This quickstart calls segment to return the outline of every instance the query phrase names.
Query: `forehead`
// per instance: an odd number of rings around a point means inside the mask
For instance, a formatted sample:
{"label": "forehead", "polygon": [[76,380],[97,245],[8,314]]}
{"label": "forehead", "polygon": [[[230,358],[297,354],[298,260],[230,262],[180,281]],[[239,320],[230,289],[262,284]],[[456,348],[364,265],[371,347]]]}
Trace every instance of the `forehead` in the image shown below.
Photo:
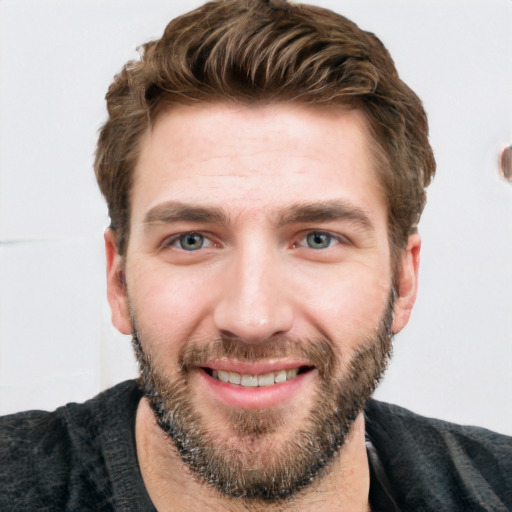
{"label": "forehead", "polygon": [[220,103],[175,107],[160,115],[142,142],[141,153],[136,167],[131,197],[132,217],[140,217],[159,204],[168,201],[221,206],[230,213],[274,214],[282,208],[301,202],[337,200],[352,202],[376,215],[385,213],[385,203],[375,175],[369,131],[365,117],[361,112],[334,107],[323,107],[292,104],[274,104],[263,106],[250,106]]}

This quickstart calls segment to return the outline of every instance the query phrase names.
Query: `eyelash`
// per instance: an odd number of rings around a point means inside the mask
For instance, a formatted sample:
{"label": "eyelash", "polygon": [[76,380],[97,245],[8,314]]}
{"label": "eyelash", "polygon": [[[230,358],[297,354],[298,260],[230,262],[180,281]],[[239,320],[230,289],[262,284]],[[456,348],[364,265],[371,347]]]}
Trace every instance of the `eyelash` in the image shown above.
{"label": "eyelash", "polygon": [[[334,245],[342,244],[343,243],[348,243],[346,238],[327,231],[317,230],[310,230],[303,235],[298,242],[294,243],[293,248],[303,247],[315,250],[319,250],[331,248]],[[312,247],[310,244],[309,246],[310,240],[307,239],[312,236],[317,237],[328,237],[328,245],[325,247]]]}
{"label": "eyelash", "polygon": [[219,245],[214,243],[208,235],[201,232],[191,231],[177,234],[167,238],[161,243],[160,248],[167,248],[172,247],[176,244],[181,243],[186,237],[201,236],[203,243],[198,249],[192,250],[187,251],[183,246],[174,248],[186,252],[194,252],[204,248],[204,242],[209,242],[208,247]]}
{"label": "eyelash", "polygon": [[[195,252],[203,249],[217,246],[217,247],[221,246],[212,240],[211,236],[202,232],[194,231],[188,231],[190,232],[179,233],[165,239],[160,245],[161,248],[173,248],[185,252]],[[309,230],[301,234],[300,238],[292,244],[292,248],[296,249],[302,247],[314,250],[322,250],[331,248],[334,245],[343,244],[347,245],[350,241],[344,236],[327,231],[317,230]],[[196,249],[186,250],[182,244],[185,238],[194,236],[198,236],[202,238],[202,245]],[[320,237],[328,237],[329,244],[325,247],[311,247],[308,243],[308,237],[313,236]],[[176,244],[180,244],[181,247],[175,246]],[[205,242],[207,245],[205,248]]]}

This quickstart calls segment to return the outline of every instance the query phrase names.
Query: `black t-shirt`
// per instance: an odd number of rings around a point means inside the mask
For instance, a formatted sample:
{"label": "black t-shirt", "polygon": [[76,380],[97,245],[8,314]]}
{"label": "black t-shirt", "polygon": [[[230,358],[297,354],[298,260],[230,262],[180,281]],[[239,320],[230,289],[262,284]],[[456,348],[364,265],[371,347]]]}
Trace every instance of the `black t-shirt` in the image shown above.
{"label": "black t-shirt", "polygon": [[[135,446],[135,414],[141,394],[135,381],[126,381],[82,404],[69,404],[53,412],[31,411],[0,418],[0,511],[125,511],[142,512],[155,510],[145,489],[138,465]],[[395,406],[371,401],[365,409],[370,475],[370,503],[373,511],[465,511],[482,510],[503,511],[512,510],[512,439],[482,429],[463,427],[421,417]]]}

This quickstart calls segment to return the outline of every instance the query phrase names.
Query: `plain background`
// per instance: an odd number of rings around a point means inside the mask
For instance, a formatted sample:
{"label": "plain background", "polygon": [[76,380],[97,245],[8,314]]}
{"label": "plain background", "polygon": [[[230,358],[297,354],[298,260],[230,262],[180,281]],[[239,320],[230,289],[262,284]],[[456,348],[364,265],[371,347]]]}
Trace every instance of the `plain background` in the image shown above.
{"label": "plain background", "polygon": [[[0,410],[4,413],[30,408],[52,409],[68,401],[82,401],[117,382],[136,375],[129,339],[114,331],[105,297],[103,244],[102,233],[108,223],[106,208],[94,182],[92,163],[97,132],[106,115],[103,97],[114,75],[128,59],[137,58],[136,46],[160,35],[169,19],[200,4],[196,1],[151,0],[0,0]],[[438,164],[438,174],[428,193],[428,203],[420,226],[423,242],[419,297],[409,326],[396,338],[394,360],[376,397],[408,407],[420,413],[462,423],[477,424],[512,435],[512,185],[499,177],[498,160],[500,150],[512,142],[512,5],[511,0],[344,0],[321,1],[315,3],[337,10],[379,36],[392,52],[403,79],[423,98],[430,120],[431,138]]]}

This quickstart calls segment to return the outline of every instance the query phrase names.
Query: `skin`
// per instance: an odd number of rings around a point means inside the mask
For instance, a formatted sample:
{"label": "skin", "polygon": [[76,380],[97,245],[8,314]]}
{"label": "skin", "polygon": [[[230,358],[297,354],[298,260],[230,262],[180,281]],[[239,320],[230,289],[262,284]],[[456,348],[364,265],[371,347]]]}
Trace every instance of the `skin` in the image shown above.
{"label": "skin", "polygon": [[[191,340],[200,344],[225,334],[259,347],[285,336],[290,339],[326,337],[337,347],[341,373],[363,342],[374,334],[388,300],[392,280],[387,225],[387,206],[375,178],[366,121],[359,111],[285,104],[251,107],[221,103],[176,107],[160,116],[142,143],[131,196],[131,230],[125,258],[116,253],[115,234],[108,229],[105,235],[107,259],[108,296],[114,325],[124,334],[132,333],[132,314],[143,339],[152,341],[145,347],[159,371],[170,379],[178,374],[178,353]],[[158,510],[198,510],[234,510],[247,510],[245,504],[227,499],[193,477],[166,436],[157,425],[148,403],[142,398],[137,414],[136,441],[141,472],[150,496]],[[364,420],[361,413],[326,476],[278,510],[368,510],[369,471],[364,442]],[[193,371],[189,383],[193,402],[222,440],[231,437],[234,429],[227,419],[230,408],[257,409],[257,395],[234,405],[217,395],[207,379]],[[271,405],[284,419],[272,437],[271,446],[283,447],[291,432],[301,426],[312,407],[316,383],[314,371],[295,388]],[[419,235],[413,234],[402,254],[392,329],[395,334],[407,324],[416,295],[420,245]],[[204,235],[205,245],[197,251],[183,250],[179,236],[191,232]],[[210,218],[196,220],[184,215],[183,205],[210,209]],[[330,208],[337,213],[329,218],[307,215],[299,208],[306,204],[319,211]],[[328,235],[326,247],[310,248],[308,234],[315,232]],[[277,366],[290,361],[262,361]],[[265,439],[260,448],[269,449]]]}

